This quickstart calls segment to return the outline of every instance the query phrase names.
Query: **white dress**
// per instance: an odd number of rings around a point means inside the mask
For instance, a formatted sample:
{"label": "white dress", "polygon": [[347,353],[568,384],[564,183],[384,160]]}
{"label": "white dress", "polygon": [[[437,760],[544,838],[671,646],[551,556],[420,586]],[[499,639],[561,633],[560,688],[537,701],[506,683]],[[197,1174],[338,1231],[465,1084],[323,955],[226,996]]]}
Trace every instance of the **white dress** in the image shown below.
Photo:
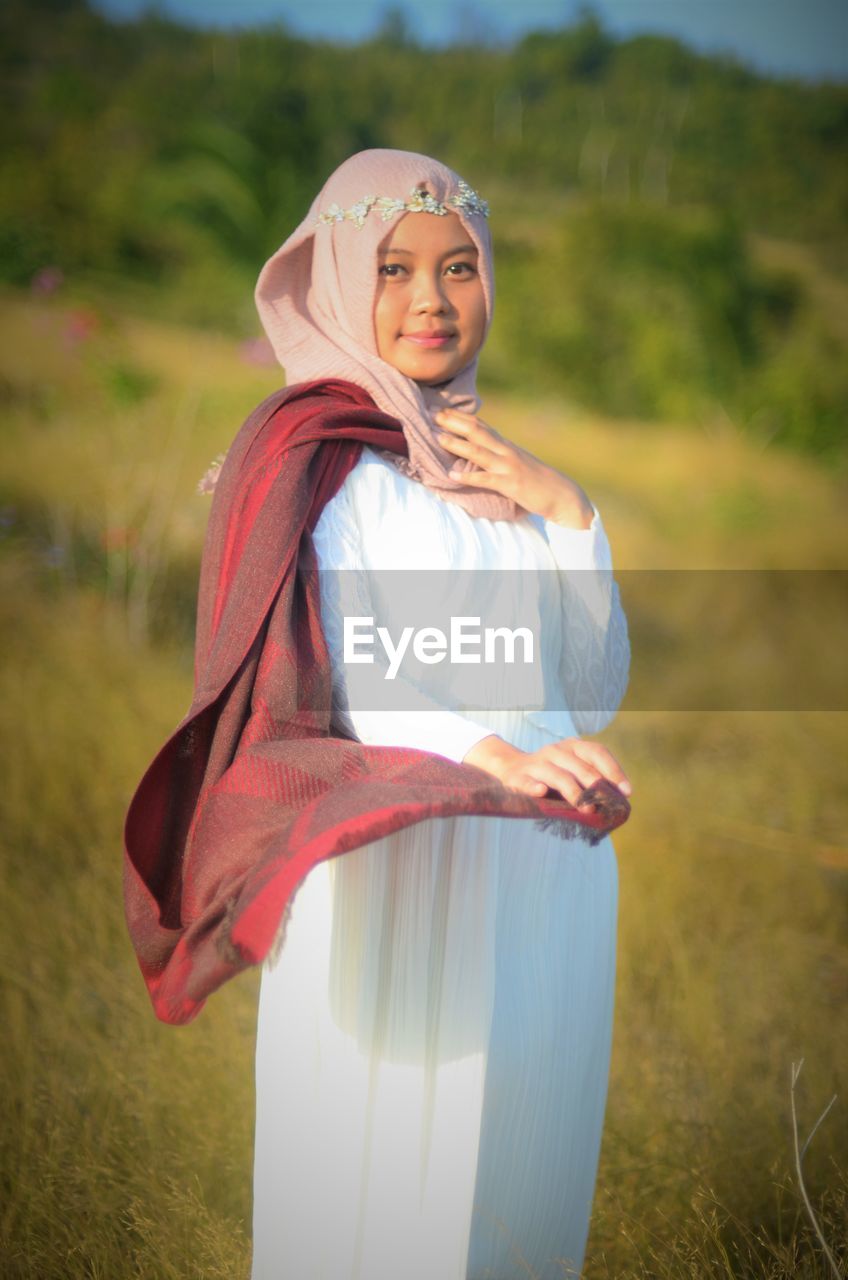
{"label": "white dress", "polygon": [[[428,820],[316,867],[298,889],[278,959],[263,969],[257,1037],[253,1280],[558,1280],[581,1273],[605,1110],[614,992],[617,869],[611,842],[566,841],[526,820],[462,817]],[[516,522],[478,519],[403,475],[380,454],[368,448],[321,516],[313,537],[320,568],[498,570],[457,576],[459,614],[480,614],[497,578],[511,568],[540,624],[546,710],[500,709],[497,688],[482,689],[492,709],[461,711],[464,667],[433,666],[433,704],[358,712],[342,667],[342,617],[351,606],[339,582],[362,584],[356,574],[322,577],[322,618],[333,665],[335,720],[364,742],[420,747],[460,761],[475,742],[494,732],[526,751],[578,732],[597,732],[612,718],[626,686],[630,647],[599,514],[588,530],[571,530],[529,515]],[[379,602],[356,598],[357,612],[400,625],[390,594]]]}

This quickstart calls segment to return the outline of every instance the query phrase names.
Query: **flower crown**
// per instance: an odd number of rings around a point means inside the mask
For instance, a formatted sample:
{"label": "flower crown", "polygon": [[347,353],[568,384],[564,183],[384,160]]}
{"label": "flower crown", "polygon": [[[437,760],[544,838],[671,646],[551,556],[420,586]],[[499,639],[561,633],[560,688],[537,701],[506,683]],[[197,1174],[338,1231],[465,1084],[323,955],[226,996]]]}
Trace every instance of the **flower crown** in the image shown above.
{"label": "flower crown", "polygon": [[375,207],[379,212],[381,218],[385,223],[397,212],[427,212],[443,216],[456,208],[468,214],[480,214],[489,217],[489,205],[467,183],[459,179],[459,193],[448,198],[446,202],[440,202],[426,190],[413,188],[411,194],[412,198],[407,201],[392,197],[367,195],[345,210],[335,203],[319,215],[316,225],[330,225],[347,220],[352,221],[358,229],[362,228],[369,212]]}

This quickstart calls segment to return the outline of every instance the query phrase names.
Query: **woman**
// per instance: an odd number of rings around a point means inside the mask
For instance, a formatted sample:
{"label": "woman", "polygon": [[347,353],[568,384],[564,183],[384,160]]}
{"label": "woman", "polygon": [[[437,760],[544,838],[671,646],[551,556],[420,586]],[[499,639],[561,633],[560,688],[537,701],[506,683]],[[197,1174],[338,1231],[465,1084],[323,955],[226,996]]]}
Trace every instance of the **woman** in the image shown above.
{"label": "woman", "polygon": [[[263,972],[258,1035],[253,1278],[474,1280],[579,1275],[585,1247],[605,1102],[613,994],[616,869],[610,841],[591,849],[505,818],[431,818],[314,868],[297,894],[278,959]],[[574,804],[599,776],[629,792],[629,783],[608,751],[575,735],[607,723],[624,693],[628,660],[626,629],[609,576],[608,548],[598,514],[579,485],[505,440],[476,416],[475,366],[493,315],[491,248],[485,204],[451,171],[424,156],[381,150],[354,155],[332,175],[304,222],[265,266],[256,289],[260,315],[290,382],[336,375],[357,384],[404,426],[409,459],[367,447],[314,526],[313,539],[321,574],[322,620],[332,659],[334,723],[365,743],[425,749],[486,770],[512,790],[535,797],[552,790]],[[532,713],[511,707],[491,681],[472,716],[458,713],[466,667],[444,676],[429,706],[420,687],[393,685],[394,705],[375,710],[354,698],[355,669],[344,661],[344,616],[373,617],[402,626],[403,610],[380,571],[463,570],[459,612],[474,616],[485,610],[489,570],[522,569],[533,581],[544,643],[543,674],[563,681],[574,708]],[[564,578],[570,568],[602,571]]]}
{"label": "woman", "polygon": [[[616,868],[607,833],[627,818],[629,782],[606,748],[576,736],[603,728],[620,702],[627,679],[627,637],[599,515],[576,483],[505,440],[477,416],[476,363],[492,317],[493,281],[487,205],[447,167],[411,152],[373,150],[352,157],[331,176],[302,223],[262,270],[256,302],[290,385],[255,409],[233,442],[216,482],[200,573],[194,703],[148,769],[130,805],[125,828],[125,899],[129,929],[157,1016],[174,1024],[194,1018],[211,992],[242,969],[265,960],[258,1029],[253,1280],[473,1280],[578,1273],[586,1239],[605,1102],[614,972]],[[484,617],[502,600],[540,647],[522,685],[507,661],[471,666],[426,655],[416,669],[374,650],[372,665],[348,661],[346,627],[365,618],[396,637],[422,599],[461,619]],[[436,596],[422,595],[435,570]]]}

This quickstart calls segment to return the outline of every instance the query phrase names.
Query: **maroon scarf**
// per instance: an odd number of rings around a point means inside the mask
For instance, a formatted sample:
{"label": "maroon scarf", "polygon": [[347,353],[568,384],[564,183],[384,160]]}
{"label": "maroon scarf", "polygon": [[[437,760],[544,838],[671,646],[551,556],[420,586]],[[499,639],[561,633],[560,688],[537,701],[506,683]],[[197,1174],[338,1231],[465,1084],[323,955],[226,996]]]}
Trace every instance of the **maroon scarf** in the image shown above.
{"label": "maroon scarf", "polygon": [[330,724],[331,669],[321,625],[315,559],[310,535],[326,502],[338,491],[366,444],[406,454],[401,424],[376,408],[368,393],[352,383],[335,380],[297,384],[268,398],[246,421],[227,455],[213,498],[200,576],[195,665],[195,696],[188,714],[149,766],[130,804],[125,826],[124,887],[128,928],[157,1016],[168,1023],[185,1023],[198,1013],[207,997],[234,974],[266,958],[299,884],[315,864],[428,818],[469,814],[531,818],[571,839],[578,834],[594,842],[627,819],[630,805],[616,789],[605,782],[592,789],[593,813],[578,812],[559,797],[536,799],[509,791],[485,771],[419,750],[366,745],[338,736]]}

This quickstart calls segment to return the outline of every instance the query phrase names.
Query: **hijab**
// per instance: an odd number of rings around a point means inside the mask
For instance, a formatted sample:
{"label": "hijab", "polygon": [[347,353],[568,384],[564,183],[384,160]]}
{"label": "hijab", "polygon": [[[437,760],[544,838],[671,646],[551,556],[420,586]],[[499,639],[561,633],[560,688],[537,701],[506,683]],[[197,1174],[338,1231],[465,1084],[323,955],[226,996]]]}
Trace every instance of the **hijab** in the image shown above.
{"label": "hijab", "polygon": [[392,456],[394,464],[444,499],[458,503],[476,517],[517,520],[525,513],[513,500],[495,492],[474,487],[448,475],[449,469],[475,470],[470,460],[458,458],[439,444],[433,414],[446,407],[474,414],[481,404],[476,388],[477,356],[448,382],[433,386],[417,383],[379,357],[373,317],[378,283],[378,250],[399,216],[439,216],[455,211],[476,248],[486,311],[484,338],[491,326],[494,298],[492,243],[487,220],[488,206],[451,168],[424,155],[401,150],[369,149],[353,155],[335,170],[316,197],[303,221],[263,266],[254,294],[260,318],[289,384],[321,379],[348,380],[368,392],[379,409],[401,422],[409,457]]}

